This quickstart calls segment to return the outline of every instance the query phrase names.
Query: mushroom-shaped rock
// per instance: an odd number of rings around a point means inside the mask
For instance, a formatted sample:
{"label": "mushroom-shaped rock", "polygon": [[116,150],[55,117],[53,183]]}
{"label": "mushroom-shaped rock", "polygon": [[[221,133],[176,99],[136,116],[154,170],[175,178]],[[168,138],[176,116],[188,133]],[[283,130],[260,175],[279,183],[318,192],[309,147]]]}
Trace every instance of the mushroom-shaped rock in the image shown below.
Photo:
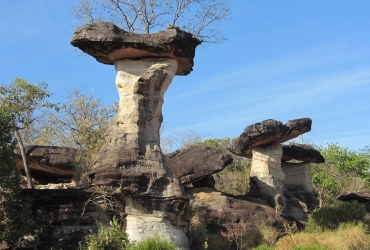
{"label": "mushroom-shaped rock", "polygon": [[283,150],[282,161],[297,160],[309,163],[324,163],[325,161],[324,157],[322,156],[320,152],[310,145],[302,144],[291,144],[289,145],[283,145]]}
{"label": "mushroom-shaped rock", "polygon": [[232,158],[230,154],[224,154],[221,150],[213,148],[202,146],[198,147],[194,146],[187,148],[178,150],[170,154],[165,155],[170,169],[175,176],[180,179],[181,183],[184,185],[188,185],[192,183],[200,180],[211,174],[216,173],[221,171],[234,160]]}
{"label": "mushroom-shaped rock", "polygon": [[234,142],[228,149],[231,152],[240,156],[251,158],[252,156],[252,147],[258,147],[265,146],[277,142],[283,142],[296,137],[311,130],[312,120],[309,118],[303,118],[299,119],[291,120],[284,124],[279,121],[273,120],[271,119],[256,123],[246,127],[243,132]]}
{"label": "mushroom-shaped rock", "polygon": [[72,39],[71,44],[86,53],[92,56],[99,62],[106,64],[114,64],[114,62],[125,59],[158,58],[175,58],[178,64],[177,75],[186,75],[190,73],[194,64],[193,59],[195,55],[195,49],[202,41],[192,36],[192,34],[185,32],[174,27],[152,34],[137,34],[125,31],[110,22],[97,22],[92,24],[88,24],[75,31]]}
{"label": "mushroom-shaped rock", "polygon": [[[66,147],[48,146],[35,146],[26,146],[26,155],[34,178],[39,179],[43,179],[47,180],[59,178],[71,178],[73,174],[74,170],[74,165],[76,161],[76,158],[80,152],[76,149]],[[19,147],[15,149],[17,167],[23,169],[24,167],[22,158],[20,152]],[[83,153],[81,156],[84,157]]]}
{"label": "mushroom-shaped rock", "polygon": [[338,200],[347,201],[355,201],[353,200],[364,202],[369,202],[370,200],[370,190],[366,191],[352,192],[349,192],[340,194],[337,198]]}

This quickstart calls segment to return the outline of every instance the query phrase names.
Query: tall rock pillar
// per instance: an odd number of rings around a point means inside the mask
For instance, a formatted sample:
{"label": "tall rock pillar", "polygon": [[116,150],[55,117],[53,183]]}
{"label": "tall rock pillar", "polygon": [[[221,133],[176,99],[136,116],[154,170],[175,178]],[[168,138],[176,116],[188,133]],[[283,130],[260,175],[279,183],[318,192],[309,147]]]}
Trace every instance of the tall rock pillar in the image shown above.
{"label": "tall rock pillar", "polygon": [[186,212],[189,201],[186,197],[182,186],[170,171],[160,148],[159,131],[163,119],[162,114],[162,107],[164,94],[175,75],[187,75],[192,71],[195,48],[202,42],[189,34],[174,27],[152,34],[136,34],[124,31],[111,23],[103,22],[98,22],[93,24],[86,25],[75,31],[71,44],[92,56],[101,63],[114,65],[117,73],[116,78],[116,86],[120,96],[119,110],[116,118],[111,124],[105,137],[105,141],[96,157],[92,171],[88,173],[90,184],[96,192],[108,193],[113,195],[125,205],[125,211],[118,211],[126,217],[126,231],[131,239],[138,241],[156,234],[162,238],[175,241],[179,248],[185,249],[189,246],[185,235],[187,223]]}

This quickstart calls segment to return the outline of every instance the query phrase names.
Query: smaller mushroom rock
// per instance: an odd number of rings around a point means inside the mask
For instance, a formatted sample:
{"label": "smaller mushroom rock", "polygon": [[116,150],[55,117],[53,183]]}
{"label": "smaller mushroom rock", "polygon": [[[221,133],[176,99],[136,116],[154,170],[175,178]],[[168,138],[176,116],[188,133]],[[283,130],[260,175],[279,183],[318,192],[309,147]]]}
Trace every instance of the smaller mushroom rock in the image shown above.
{"label": "smaller mushroom rock", "polygon": [[310,145],[302,144],[293,144],[289,145],[283,145],[283,150],[282,161],[297,160],[310,163],[324,163],[325,161],[324,157],[322,156],[320,152],[311,146]]}
{"label": "smaller mushroom rock", "polygon": [[176,177],[180,179],[183,185],[188,185],[192,183],[200,180],[208,175],[222,171],[227,165],[231,164],[233,158],[228,154],[224,154],[221,150],[202,146],[196,147],[195,146],[184,149],[181,149],[174,152],[165,156],[169,167],[171,171]]}
{"label": "smaller mushroom rock", "polygon": [[170,28],[153,34],[137,34],[125,31],[110,22],[97,22],[92,24],[88,24],[75,31],[72,39],[71,44],[86,53],[92,56],[99,62],[112,65],[117,61],[125,59],[160,58],[172,58],[177,60],[179,65],[176,74],[179,75],[186,75],[190,73],[194,64],[195,49],[202,41],[192,36],[192,34],[174,28]]}
{"label": "smaller mushroom rock", "polygon": [[251,125],[246,127],[243,132],[234,142],[231,147],[228,148],[229,151],[240,156],[251,158],[252,156],[252,147],[258,147],[265,146],[277,142],[283,142],[296,137],[311,130],[312,120],[309,118],[300,118],[302,119],[291,120],[284,124],[282,122],[270,119],[257,123]]}

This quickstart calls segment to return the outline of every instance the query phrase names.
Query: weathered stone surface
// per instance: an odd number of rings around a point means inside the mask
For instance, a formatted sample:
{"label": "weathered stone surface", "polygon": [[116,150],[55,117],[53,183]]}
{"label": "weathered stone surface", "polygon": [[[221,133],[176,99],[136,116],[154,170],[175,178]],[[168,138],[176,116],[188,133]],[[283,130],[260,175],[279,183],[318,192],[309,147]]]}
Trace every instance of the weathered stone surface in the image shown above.
{"label": "weathered stone surface", "polygon": [[280,143],[276,142],[276,143],[266,146],[262,147],[255,147],[251,150],[253,154],[250,175],[250,192],[254,192],[259,193],[267,199],[269,199],[274,206],[281,205],[283,192],[284,188],[284,182],[285,176],[281,166],[282,147]]}
{"label": "weathered stone surface", "polygon": [[310,164],[306,162],[300,163],[296,163],[282,162],[282,169],[285,175],[284,185],[285,189],[293,195],[298,201],[294,201],[294,199],[290,199],[292,205],[292,201],[297,204],[298,208],[304,208],[299,210],[302,214],[301,216],[295,215],[292,211],[288,211],[289,215],[290,214],[299,220],[306,220],[308,211],[313,211],[318,205],[317,193],[312,184],[312,177],[311,168]]}
{"label": "weathered stone surface", "polygon": [[279,216],[274,208],[264,205],[249,201],[244,197],[236,197],[219,192],[209,188],[187,188],[187,194],[190,199],[191,209],[195,211],[200,220],[206,223],[209,232],[216,233],[221,231],[230,236],[239,236],[244,232],[240,229],[254,227],[258,224],[264,223],[264,224],[278,227],[284,225],[284,219]]}
{"label": "weathered stone surface", "polygon": [[35,190],[23,190],[24,194],[32,198],[30,200],[33,212],[36,229],[35,231],[36,235],[34,242],[29,242],[33,247],[23,249],[41,249],[70,250],[78,248],[78,242],[84,239],[91,232],[96,233],[98,229],[98,223],[102,223],[109,228],[109,222],[114,213],[105,211],[92,203],[88,204],[83,215],[82,212],[86,201],[94,194],[81,190],[74,189],[62,190]]}
{"label": "weathered stone surface", "polygon": [[92,56],[99,62],[106,64],[114,64],[114,62],[125,59],[160,58],[172,58],[176,60],[179,66],[176,72],[177,75],[186,75],[190,73],[194,64],[193,59],[195,55],[195,48],[202,42],[188,33],[180,30],[174,27],[152,34],[138,34],[127,32],[123,30],[111,23],[107,22],[97,22],[93,24],[88,24],[75,31],[71,43],[73,46],[77,47],[86,53]]}
{"label": "weathered stone surface", "polygon": [[[26,146],[26,154],[29,161],[32,177],[36,178],[47,179],[67,178],[71,178],[73,174],[74,170],[74,164],[76,160],[76,155],[80,152],[76,149],[66,147],[46,146]],[[15,149],[15,153],[17,157],[16,160],[17,166],[22,169],[24,169],[23,161],[19,149]]]}
{"label": "weathered stone surface", "polygon": [[109,190],[109,192],[137,195],[161,197],[184,197],[183,190],[179,182],[169,170],[164,156],[161,151],[159,141],[159,129],[163,119],[162,114],[163,95],[175,74],[178,62],[174,59],[144,59],[142,60],[124,60],[114,62],[117,71],[116,84],[120,98],[118,114],[116,118],[111,124],[105,137],[105,143],[97,154],[93,168],[89,175],[91,185]]}
{"label": "weathered stone surface", "polygon": [[283,171],[285,175],[284,184],[287,189],[291,191],[302,191],[306,192],[315,193],[315,191],[312,185],[312,179],[311,168],[310,164],[306,162],[302,163],[296,163],[282,162],[281,165]]}
{"label": "weathered stone surface", "polygon": [[310,163],[324,163],[325,161],[324,157],[321,154],[321,153],[310,145],[302,144],[292,144],[290,145],[283,145],[283,150],[282,161],[297,160]]}
{"label": "weathered stone surface", "polygon": [[243,132],[234,142],[231,147],[228,148],[228,150],[235,154],[246,157],[251,158],[252,156],[252,148],[259,146],[259,147],[268,145],[277,142],[283,142],[296,137],[311,130],[311,126],[312,122],[310,118],[300,118],[302,119],[291,120],[284,124],[282,122],[270,119],[246,127]]}
{"label": "weathered stone surface", "polygon": [[156,235],[164,239],[174,242],[178,249],[188,249],[189,243],[185,233],[188,227],[187,214],[189,199],[178,200],[180,199],[174,199],[169,202],[165,203],[159,199],[148,197],[144,199],[132,197],[125,197],[124,199],[126,204],[125,211],[127,213],[126,220],[126,232],[128,235],[130,240],[139,241]]}
{"label": "weathered stone surface", "polygon": [[204,146],[195,146],[184,149],[181,149],[174,152],[166,155],[167,162],[171,171],[176,177],[180,179],[183,185],[188,185],[192,183],[200,180],[208,175],[222,171],[226,166],[232,163],[232,157],[228,154],[224,154],[221,150]]}

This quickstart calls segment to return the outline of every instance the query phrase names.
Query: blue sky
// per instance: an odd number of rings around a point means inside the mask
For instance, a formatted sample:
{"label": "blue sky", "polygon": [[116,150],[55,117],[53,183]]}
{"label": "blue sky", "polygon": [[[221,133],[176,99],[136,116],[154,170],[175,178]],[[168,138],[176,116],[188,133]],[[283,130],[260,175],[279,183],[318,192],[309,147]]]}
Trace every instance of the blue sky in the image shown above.
{"label": "blue sky", "polygon": [[[246,126],[267,119],[275,119],[283,122],[309,116],[313,121],[312,130],[304,136],[306,141],[324,145],[332,142],[357,151],[370,143],[370,0],[311,0],[302,1],[234,0],[230,2],[231,18],[220,26],[228,40],[224,43],[198,47],[193,72],[186,77],[176,76],[166,94],[163,109],[165,134],[192,129],[197,131],[205,138],[234,137],[240,135]],[[8,84],[18,76],[33,82],[46,81],[54,94],[53,100],[62,102],[70,85],[82,86],[88,93],[92,88],[96,96],[108,104],[118,100],[118,94],[114,85],[115,73],[114,67],[98,63],[92,57],[80,56],[77,50],[69,43],[74,30],[74,18],[69,12],[76,0],[0,0],[0,84]]]}

